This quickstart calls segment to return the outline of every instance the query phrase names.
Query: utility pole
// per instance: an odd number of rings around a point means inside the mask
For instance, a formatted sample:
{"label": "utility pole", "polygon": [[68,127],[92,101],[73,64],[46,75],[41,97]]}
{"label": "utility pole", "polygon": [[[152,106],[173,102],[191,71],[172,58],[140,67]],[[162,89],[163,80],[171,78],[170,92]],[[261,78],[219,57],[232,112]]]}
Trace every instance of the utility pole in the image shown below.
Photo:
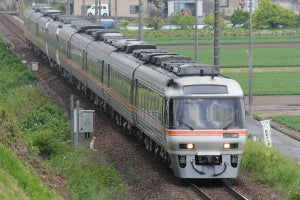
{"label": "utility pole", "polygon": [[95,21],[97,21],[98,13],[99,12],[101,12],[99,10],[100,8],[98,4],[98,0],[95,0],[95,14],[94,18],[95,16]]}
{"label": "utility pole", "polygon": [[99,24],[101,24],[101,17],[102,16],[101,9],[101,3],[102,5],[101,0],[99,0],[99,6],[100,8],[98,22],[99,20]]}
{"label": "utility pole", "polygon": [[252,120],[253,116],[252,103],[253,87],[252,89],[253,81],[253,67],[252,48],[252,0],[250,0],[249,3],[249,19],[250,17],[249,21],[250,25],[249,26],[249,50],[248,54],[249,58],[249,116]]}
{"label": "utility pole", "polygon": [[82,15],[84,18],[86,10],[85,9],[85,0],[83,0],[82,11]]}
{"label": "utility pole", "polygon": [[218,73],[220,72],[220,48],[219,31],[220,26],[219,23],[220,13],[219,0],[215,0],[215,4],[214,9],[215,9],[214,14],[214,65]]}
{"label": "utility pole", "polygon": [[69,15],[71,14],[70,9],[70,0],[67,0],[67,3],[66,14],[70,14]]}
{"label": "utility pole", "polygon": [[143,41],[144,39],[144,21],[143,16],[144,18],[143,14],[144,16],[143,0],[139,0],[139,40]]}
{"label": "utility pole", "polygon": [[115,0],[115,27],[114,27],[116,31],[118,27],[116,26],[118,26],[117,19],[117,8],[118,4],[117,6],[118,2],[117,1],[119,0]]}
{"label": "utility pole", "polygon": [[198,47],[198,0],[195,0],[195,62],[197,63],[199,62]]}

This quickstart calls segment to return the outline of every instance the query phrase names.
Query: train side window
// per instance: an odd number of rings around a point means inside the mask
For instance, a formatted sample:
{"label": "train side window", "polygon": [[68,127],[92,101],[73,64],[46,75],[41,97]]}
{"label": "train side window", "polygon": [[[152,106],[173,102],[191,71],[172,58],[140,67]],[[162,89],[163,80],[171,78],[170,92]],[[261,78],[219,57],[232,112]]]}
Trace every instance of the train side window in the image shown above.
{"label": "train side window", "polygon": [[104,76],[103,78],[104,74],[103,76],[104,72],[104,60],[102,60],[101,63],[101,72],[100,76],[101,78],[101,82],[104,82]]}
{"label": "train side window", "polygon": [[36,30],[36,34],[35,32],[36,36],[39,36],[39,25],[40,24],[36,23],[36,28],[35,26]]}
{"label": "train side window", "polygon": [[166,103],[167,104],[166,107],[166,111],[167,123],[167,127],[172,128],[174,127],[174,112],[173,99],[168,99]]}

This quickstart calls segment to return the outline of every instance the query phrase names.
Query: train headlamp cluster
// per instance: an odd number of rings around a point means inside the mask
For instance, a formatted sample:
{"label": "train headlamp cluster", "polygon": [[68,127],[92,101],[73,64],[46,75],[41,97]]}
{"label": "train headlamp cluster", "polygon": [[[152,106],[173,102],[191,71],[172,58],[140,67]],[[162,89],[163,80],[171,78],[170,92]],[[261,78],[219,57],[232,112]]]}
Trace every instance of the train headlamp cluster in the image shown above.
{"label": "train headlamp cluster", "polygon": [[237,149],[238,147],[238,143],[224,143],[223,145],[223,149]]}
{"label": "train headlamp cluster", "polygon": [[186,143],[184,144],[179,144],[179,149],[194,149],[195,147],[195,145],[191,143]]}

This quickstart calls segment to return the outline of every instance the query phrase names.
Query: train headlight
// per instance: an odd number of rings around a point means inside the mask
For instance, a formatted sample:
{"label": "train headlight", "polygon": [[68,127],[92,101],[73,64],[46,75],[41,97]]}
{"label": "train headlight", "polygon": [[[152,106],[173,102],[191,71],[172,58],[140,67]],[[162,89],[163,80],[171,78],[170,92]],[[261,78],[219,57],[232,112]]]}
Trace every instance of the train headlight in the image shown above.
{"label": "train headlight", "polygon": [[237,149],[238,147],[238,143],[224,143],[223,145],[223,149]]}
{"label": "train headlight", "polygon": [[182,149],[194,149],[195,147],[195,145],[191,143],[188,143],[184,144],[179,144],[179,148]]}

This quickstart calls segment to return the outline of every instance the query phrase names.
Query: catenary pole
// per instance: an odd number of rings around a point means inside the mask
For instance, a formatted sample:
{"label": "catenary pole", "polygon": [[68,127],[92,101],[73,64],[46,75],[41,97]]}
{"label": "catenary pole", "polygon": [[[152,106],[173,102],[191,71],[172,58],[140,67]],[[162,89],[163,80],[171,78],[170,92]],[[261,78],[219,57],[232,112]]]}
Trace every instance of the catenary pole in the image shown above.
{"label": "catenary pole", "polygon": [[249,22],[250,23],[249,28],[249,50],[248,54],[249,60],[249,118],[253,118],[252,98],[253,92],[253,87],[252,89],[253,81],[253,66],[252,49],[252,0],[250,0],[249,3]]}
{"label": "catenary pole", "polygon": [[219,31],[220,26],[219,23],[220,13],[219,0],[215,0],[214,13],[214,65],[218,73],[220,72],[220,48]]}
{"label": "catenary pole", "polygon": [[144,39],[144,28],[143,30],[144,25],[144,21],[143,16],[144,18],[143,14],[144,16],[143,0],[139,0],[139,40],[143,41]]}
{"label": "catenary pole", "polygon": [[195,62],[197,63],[199,62],[198,47],[198,0],[195,0]]}

